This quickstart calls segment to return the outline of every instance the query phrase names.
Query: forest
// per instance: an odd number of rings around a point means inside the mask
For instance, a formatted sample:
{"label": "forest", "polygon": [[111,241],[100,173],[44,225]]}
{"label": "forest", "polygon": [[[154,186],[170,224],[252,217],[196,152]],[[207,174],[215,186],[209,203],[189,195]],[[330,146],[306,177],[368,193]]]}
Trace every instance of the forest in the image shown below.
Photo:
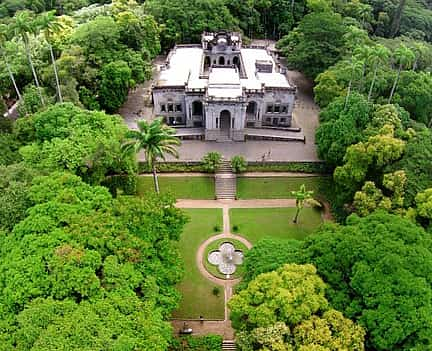
{"label": "forest", "polygon": [[[432,343],[432,1],[428,0],[189,0],[123,0],[103,1],[83,0],[1,0],[0,5],[0,301],[0,350],[177,350],[169,319],[181,300],[176,287],[185,270],[176,245],[188,219],[169,195],[135,197],[138,167],[135,157],[122,148],[130,132],[117,112],[126,100],[129,90],[151,78],[153,59],[178,44],[199,42],[201,32],[221,29],[242,31],[245,43],[254,38],[275,40],[290,69],[300,71],[314,83],[314,98],[320,109],[316,140],[319,158],[326,162],[333,181],[325,192],[336,223],[326,223],[304,241],[261,240],[246,254],[243,280],[229,304],[240,350],[429,350]],[[288,288],[296,291],[291,302],[281,302]],[[18,119],[9,118],[7,111],[16,104]],[[206,346],[198,345],[195,350],[214,350],[211,338]]]}

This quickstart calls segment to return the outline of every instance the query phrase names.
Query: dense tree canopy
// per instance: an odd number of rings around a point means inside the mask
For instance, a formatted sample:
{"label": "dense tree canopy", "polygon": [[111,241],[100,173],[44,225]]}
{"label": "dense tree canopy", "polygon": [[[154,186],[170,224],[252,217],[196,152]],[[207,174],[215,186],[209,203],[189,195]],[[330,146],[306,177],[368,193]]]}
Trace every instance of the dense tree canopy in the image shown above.
{"label": "dense tree canopy", "polygon": [[319,347],[324,350],[364,350],[363,342],[364,336],[363,329],[344,317],[341,313],[328,308],[328,303],[324,295],[325,289],[325,284],[316,274],[315,266],[309,265],[298,265],[292,264],[283,266],[275,271],[261,274],[251,281],[247,286],[231,299],[229,303],[233,325],[238,331],[237,342],[241,350],[286,350],[293,349],[306,350],[312,347]]}
{"label": "dense tree canopy", "polygon": [[68,103],[53,106],[20,122],[32,130],[35,136],[26,142],[30,144],[21,148],[20,152],[23,156],[25,163],[34,168],[51,171],[60,170],[68,170],[82,177],[89,182],[98,183],[102,182],[107,175],[119,173],[134,173],[134,161],[132,157],[124,156],[121,152],[121,144],[127,130],[120,117],[106,115],[102,112],[82,110]]}
{"label": "dense tree canopy", "polygon": [[237,21],[230,12],[224,0],[195,0],[191,1],[171,0],[149,0],[145,2],[145,8],[158,22],[164,26],[161,34],[162,46],[167,49],[172,47],[175,43],[199,43],[202,32],[207,31],[216,31],[221,29],[230,30],[235,29],[237,25]]}
{"label": "dense tree canopy", "polygon": [[432,307],[431,303],[432,291],[432,241],[430,236],[420,227],[395,215],[376,213],[362,219],[355,216],[350,217],[346,227],[325,227],[316,235],[307,240],[303,248],[305,253],[305,261],[313,263],[317,266],[318,272],[329,286],[327,295],[332,306],[363,325],[368,333],[368,345],[377,350],[394,350],[419,349],[431,343],[432,333]]}
{"label": "dense tree canopy", "polygon": [[287,58],[289,66],[300,70],[308,76],[312,78],[334,64],[340,59],[342,50],[344,44],[343,37],[347,30],[341,15],[328,9],[323,11],[315,11],[303,17],[298,26],[287,36],[281,39],[278,45]]}
{"label": "dense tree canopy", "polygon": [[[20,350],[39,349],[57,350],[60,344],[71,344],[72,349],[98,348],[101,344],[128,349],[164,350],[171,336],[169,325],[163,320],[178,303],[178,294],[174,287],[181,276],[180,261],[174,243],[179,237],[185,218],[173,205],[172,200],[161,197],[144,200],[130,198],[113,200],[105,188],[88,186],[76,176],[64,172],[34,179],[29,196],[35,206],[30,209],[26,218],[15,226],[11,234],[1,236],[0,254],[1,260],[0,302],[3,324],[1,339],[18,345]],[[40,319],[41,314],[47,317]]]}

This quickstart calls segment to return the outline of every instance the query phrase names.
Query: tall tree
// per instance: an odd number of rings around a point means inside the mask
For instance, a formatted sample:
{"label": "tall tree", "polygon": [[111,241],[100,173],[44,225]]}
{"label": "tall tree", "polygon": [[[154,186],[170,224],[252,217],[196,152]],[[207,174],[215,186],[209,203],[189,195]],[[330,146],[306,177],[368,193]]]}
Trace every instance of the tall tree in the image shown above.
{"label": "tall tree", "polygon": [[14,17],[14,21],[12,22],[11,29],[14,35],[19,37],[23,40],[27,56],[32,72],[38,92],[42,105],[46,105],[45,104],[43,96],[37,75],[33,62],[31,55],[29,39],[29,34],[35,34],[37,30],[32,12],[26,10],[17,12]]}
{"label": "tall tree", "polygon": [[388,63],[389,58],[390,54],[389,50],[384,46],[380,44],[379,44],[372,48],[371,53],[369,59],[373,67],[373,76],[371,84],[369,89],[368,96],[368,102],[370,101],[375,83],[377,76],[377,72],[379,67],[387,63]]}
{"label": "tall tree", "polygon": [[397,64],[398,62],[398,69],[396,77],[392,87],[388,102],[389,103],[391,102],[400,77],[400,74],[403,68],[406,67],[410,66],[415,59],[415,56],[412,50],[407,47],[403,44],[402,44],[395,50],[394,57]]}
{"label": "tall tree", "polygon": [[175,130],[163,123],[162,118],[158,118],[150,122],[143,120],[138,122],[139,131],[129,131],[127,136],[129,140],[123,144],[123,150],[126,152],[134,151],[137,153],[144,150],[146,160],[153,173],[154,183],[156,193],[159,193],[159,187],[156,168],[156,163],[159,158],[165,159],[165,154],[169,154],[178,157],[178,151],[176,150],[176,146],[180,145],[180,140],[174,136]]}
{"label": "tall tree", "polygon": [[51,11],[42,14],[38,16],[35,23],[38,29],[42,31],[46,40],[48,44],[49,49],[56,81],[57,92],[60,104],[63,102],[56,63],[52,45],[52,36],[56,33],[62,29],[62,25],[57,19],[55,15],[55,11]]}
{"label": "tall tree", "polygon": [[6,65],[7,70],[17,95],[18,99],[21,100],[21,94],[19,89],[17,85],[12,71],[6,55],[4,45],[8,39],[8,34],[7,36],[8,30],[7,25],[3,24],[0,24],[0,51]]}

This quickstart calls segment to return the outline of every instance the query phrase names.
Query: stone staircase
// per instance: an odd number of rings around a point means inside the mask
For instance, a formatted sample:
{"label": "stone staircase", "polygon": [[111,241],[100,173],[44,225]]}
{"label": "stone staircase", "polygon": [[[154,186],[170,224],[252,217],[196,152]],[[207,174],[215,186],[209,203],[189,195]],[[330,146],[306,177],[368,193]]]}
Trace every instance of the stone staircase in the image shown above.
{"label": "stone staircase", "polygon": [[230,161],[223,159],[219,168],[215,175],[215,181],[216,199],[221,199],[234,200],[236,197],[236,176],[233,172],[231,166]]}
{"label": "stone staircase", "polygon": [[238,350],[236,348],[235,342],[232,340],[223,340],[222,345],[222,350],[225,351],[234,351]]}

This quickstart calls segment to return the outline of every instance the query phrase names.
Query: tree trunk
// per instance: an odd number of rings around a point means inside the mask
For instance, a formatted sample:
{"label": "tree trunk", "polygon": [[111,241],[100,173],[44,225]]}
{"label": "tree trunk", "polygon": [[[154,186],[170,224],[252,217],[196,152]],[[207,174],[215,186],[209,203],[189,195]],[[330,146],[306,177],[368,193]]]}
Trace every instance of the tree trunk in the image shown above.
{"label": "tree trunk", "polygon": [[42,105],[44,106],[45,104],[42,93],[39,83],[38,79],[33,63],[31,56],[30,49],[27,42],[25,41],[24,40],[26,52],[28,60],[29,61],[32,72],[38,92],[39,96],[41,100]]}
{"label": "tree trunk", "polygon": [[298,218],[300,212],[300,208],[298,207],[297,206],[295,217],[293,219],[293,223],[297,224]]}
{"label": "tree trunk", "polygon": [[368,95],[368,103],[370,100],[372,95],[373,89],[375,82],[377,73],[378,65],[375,65],[374,73],[372,82],[371,83],[371,84]]}
{"label": "tree trunk", "polygon": [[50,51],[53,67],[55,75],[57,90],[58,95],[60,104],[61,103],[63,103],[63,100],[60,87],[58,73],[56,64],[53,51],[52,45],[49,43],[48,43]]}
{"label": "tree trunk", "polygon": [[398,82],[402,68],[402,64],[400,64],[399,67],[398,71],[397,76],[392,87],[388,102],[390,104],[392,99]]}
{"label": "tree trunk", "polygon": [[390,38],[394,38],[399,31],[400,29],[400,24],[403,10],[405,6],[406,2],[406,0],[400,0],[399,5],[396,11],[391,25]]}
{"label": "tree trunk", "polygon": [[347,106],[351,90],[352,80],[352,78],[349,82],[347,93],[344,106],[344,110]]}
{"label": "tree trunk", "polygon": [[152,166],[152,170],[154,182],[155,190],[155,191],[158,195],[160,191],[159,188],[158,178],[155,165],[153,163]]}
{"label": "tree trunk", "polygon": [[8,63],[6,55],[3,52],[3,57],[6,64],[7,70],[10,78],[12,82],[18,98],[20,100],[22,99],[21,94],[14,78],[13,72],[11,70],[9,63]]}

